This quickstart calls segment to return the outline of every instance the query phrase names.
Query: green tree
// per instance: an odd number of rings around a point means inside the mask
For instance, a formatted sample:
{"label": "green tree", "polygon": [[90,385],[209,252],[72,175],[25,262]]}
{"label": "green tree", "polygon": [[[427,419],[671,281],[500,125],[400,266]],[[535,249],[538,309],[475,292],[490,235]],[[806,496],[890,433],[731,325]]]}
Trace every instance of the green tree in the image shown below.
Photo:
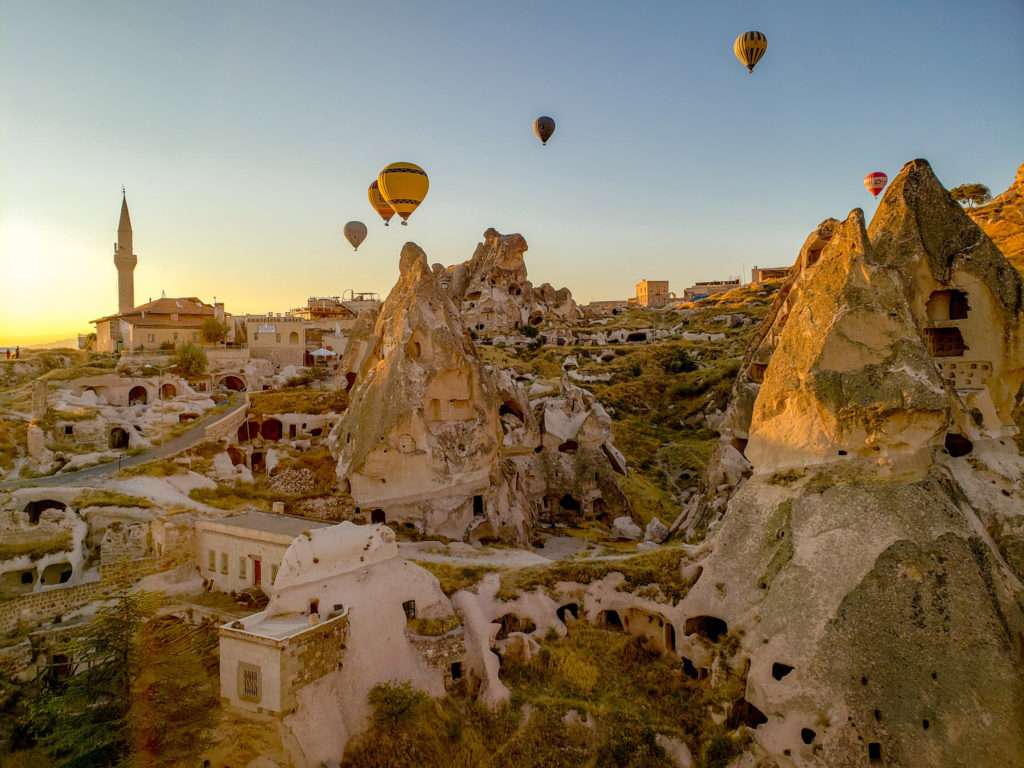
{"label": "green tree", "polygon": [[539,330],[538,326],[528,324],[521,327],[520,331],[524,337],[531,338],[531,339],[537,337]]}
{"label": "green tree", "polygon": [[128,575],[115,576],[110,605],[101,608],[82,634],[69,643],[64,650],[74,666],[73,672],[61,689],[44,691],[34,712],[36,737],[62,768],[89,768],[123,764],[131,750],[131,736],[128,726],[128,716],[132,701],[133,682],[141,668],[136,639],[140,628],[152,609],[152,597],[146,594],[132,591]]}
{"label": "green tree", "polygon": [[201,330],[201,336],[204,342],[211,343],[219,343],[225,340],[229,331],[229,327],[227,323],[211,315],[204,320]]}
{"label": "green tree", "polygon": [[178,347],[174,360],[177,371],[187,377],[198,376],[205,372],[208,364],[206,352],[200,347],[189,342]]}
{"label": "green tree", "polygon": [[330,378],[331,374],[327,366],[315,364],[306,368],[300,375],[302,382],[307,385],[324,381]]}
{"label": "green tree", "polygon": [[972,208],[976,205],[983,205],[991,200],[990,190],[985,185],[978,183],[957,186],[950,190],[950,194],[953,199],[962,205],[967,204],[968,208]]}
{"label": "green tree", "polygon": [[192,628],[175,619],[153,620],[140,627],[137,646],[141,670],[134,683],[131,703],[127,718],[132,737],[132,765],[147,768],[166,768],[190,764],[201,751],[212,743],[211,732],[217,721],[217,702],[212,684],[203,664],[203,659],[210,651],[207,640],[216,640],[215,633],[205,640]]}
{"label": "green tree", "polygon": [[151,620],[157,600],[154,594],[134,590],[127,572],[115,573],[108,605],[100,609],[84,631],[63,649],[73,666],[71,677],[55,682],[39,696],[31,716],[32,730],[39,744],[50,753],[54,764],[63,768],[97,768],[105,766],[159,768],[187,764],[207,743],[217,715],[213,687],[201,660],[209,650],[191,634],[193,630],[174,620]]}

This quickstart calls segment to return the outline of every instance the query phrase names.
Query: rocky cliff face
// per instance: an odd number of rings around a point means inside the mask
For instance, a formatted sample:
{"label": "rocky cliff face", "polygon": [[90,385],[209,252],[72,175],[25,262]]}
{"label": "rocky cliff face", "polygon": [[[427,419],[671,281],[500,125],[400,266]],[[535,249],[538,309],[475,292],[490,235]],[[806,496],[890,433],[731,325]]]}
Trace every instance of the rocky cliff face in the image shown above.
{"label": "rocky cliff face", "polygon": [[351,391],[350,406],[330,437],[341,487],[349,491],[361,513],[375,522],[404,522],[423,532],[459,539],[526,542],[530,528],[539,519],[572,516],[599,518],[628,513],[628,504],[615,479],[626,465],[612,443],[609,417],[590,394],[563,380],[561,395],[531,403],[522,384],[508,371],[489,370],[481,363],[458,312],[441,283],[444,273],[430,270],[422,249],[410,242],[402,250],[399,280],[376,316],[361,315],[341,364],[338,383]]}
{"label": "rocky cliff face", "polygon": [[1024,273],[1024,163],[1017,169],[1015,180],[1007,190],[986,205],[967,211],[968,215],[982,228],[1007,258],[1020,272]]}
{"label": "rocky cliff face", "polygon": [[523,254],[529,246],[520,234],[502,235],[492,228],[484,232],[484,238],[469,261],[447,268],[435,268],[449,295],[459,308],[466,326],[475,331],[511,332],[525,324],[537,325],[549,321],[562,321],[575,319],[582,316],[567,288],[555,289],[546,283],[536,288],[529,282]]}
{"label": "rocky cliff face", "polygon": [[330,439],[339,460],[338,473],[343,487],[348,487],[358,507],[378,521],[384,516],[413,521],[428,529],[451,534],[470,524],[475,513],[481,515],[502,440],[494,385],[477,356],[456,310],[431,273],[423,251],[411,242],[402,249],[399,279],[368,333],[353,334],[357,346],[342,366],[352,377],[351,404]]}
{"label": "rocky cliff face", "polygon": [[807,241],[794,271],[748,351],[726,423],[725,447],[746,453],[752,475],[740,482],[709,538],[711,549],[699,580],[681,604],[689,618],[681,652],[700,666],[730,635],[740,644],[734,667],[748,666],[745,695],[740,707],[756,738],[754,753],[767,753],[782,765],[1013,765],[1024,755],[1024,534],[1024,462],[1010,439],[1015,429],[1009,416],[1024,377],[1024,288],[1020,277],[942,188],[925,160],[907,164],[887,191],[868,230],[858,210],[843,222],[825,221]]}

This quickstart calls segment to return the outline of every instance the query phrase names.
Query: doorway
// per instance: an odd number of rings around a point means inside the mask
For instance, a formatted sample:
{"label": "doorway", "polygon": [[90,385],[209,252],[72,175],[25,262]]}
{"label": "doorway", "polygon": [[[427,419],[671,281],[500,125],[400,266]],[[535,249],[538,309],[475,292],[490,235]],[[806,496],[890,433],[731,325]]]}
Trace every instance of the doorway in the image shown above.
{"label": "doorway", "polygon": [[253,580],[254,586],[258,587],[262,586],[261,569],[261,559],[254,559],[253,564]]}

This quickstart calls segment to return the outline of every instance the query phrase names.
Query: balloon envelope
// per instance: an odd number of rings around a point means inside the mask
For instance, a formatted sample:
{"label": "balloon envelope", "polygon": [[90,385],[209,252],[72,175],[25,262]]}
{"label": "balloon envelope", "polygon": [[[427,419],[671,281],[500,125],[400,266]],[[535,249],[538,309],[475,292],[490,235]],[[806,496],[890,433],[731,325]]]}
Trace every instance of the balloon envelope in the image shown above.
{"label": "balloon envelope", "polygon": [[873,196],[877,198],[878,194],[883,190],[887,183],[888,179],[885,173],[879,172],[873,172],[866,175],[864,181],[864,185]]}
{"label": "balloon envelope", "polygon": [[404,224],[423,200],[429,188],[429,180],[424,170],[415,164],[406,162],[397,162],[386,166],[378,175],[378,183],[381,194],[394,211],[402,218]]}
{"label": "balloon envelope", "polygon": [[343,231],[346,238],[353,246],[354,250],[358,250],[358,246],[364,241],[367,235],[367,228],[365,224],[359,221],[349,221],[344,226]]}
{"label": "balloon envelope", "polygon": [[541,116],[536,118],[533,124],[533,129],[538,138],[542,141],[542,145],[546,145],[547,140],[551,137],[555,129],[555,121],[551,118],[547,116]]}
{"label": "balloon envelope", "polygon": [[368,198],[372,206],[384,221],[386,226],[389,224],[390,219],[394,216],[395,212],[387,202],[380,192],[378,181],[374,180],[368,189]]}
{"label": "balloon envelope", "polygon": [[767,44],[766,36],[762,33],[757,31],[749,31],[739,35],[734,44],[734,52],[738,59],[747,67],[748,73],[752,72],[754,67],[766,52]]}

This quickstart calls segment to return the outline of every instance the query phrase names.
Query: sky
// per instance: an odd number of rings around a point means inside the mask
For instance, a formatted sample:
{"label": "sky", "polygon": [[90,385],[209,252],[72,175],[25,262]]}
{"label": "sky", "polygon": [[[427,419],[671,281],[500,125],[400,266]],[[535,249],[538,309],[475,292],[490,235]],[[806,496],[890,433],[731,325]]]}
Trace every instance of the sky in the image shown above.
{"label": "sky", "polygon": [[[640,279],[666,279],[677,294],[694,281],[749,275],[750,267],[791,265],[807,233],[826,217],[844,218],[856,206],[872,216],[876,204],[861,184],[865,173],[881,170],[893,178],[905,161],[925,156],[947,187],[981,181],[996,194],[1007,188],[1024,156],[1024,6],[1020,0],[937,0],[654,2],[433,0],[429,2],[75,1],[0,0],[0,346],[48,342],[93,330],[88,321],[117,311],[117,282],[112,260],[122,185],[126,186],[134,233],[136,303],[162,294],[223,301],[229,313],[281,312],[349,289],[387,294],[396,279],[400,246],[415,240],[434,264],[466,261],[488,227],[524,234],[529,279],[569,287],[578,301],[626,298]],[[366,188],[385,164],[413,161],[428,172],[431,190],[407,226],[384,227],[367,202]],[[768,52],[750,76],[732,53],[733,39],[748,29],[767,34]],[[341,236],[347,220],[365,221],[370,235],[356,253]],[[532,134],[532,120],[545,113],[558,125],[546,148]]]}

